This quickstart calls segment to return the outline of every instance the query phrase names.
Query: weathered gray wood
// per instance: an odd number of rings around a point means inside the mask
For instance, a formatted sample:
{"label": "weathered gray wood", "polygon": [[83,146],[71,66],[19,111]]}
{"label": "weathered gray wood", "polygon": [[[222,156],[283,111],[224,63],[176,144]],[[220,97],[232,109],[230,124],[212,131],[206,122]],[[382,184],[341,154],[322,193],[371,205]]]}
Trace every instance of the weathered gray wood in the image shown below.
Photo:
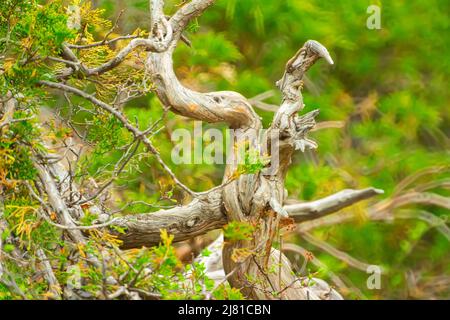
{"label": "weathered gray wood", "polygon": [[161,230],[164,229],[174,236],[175,242],[189,239],[207,232],[221,227],[226,223],[226,219],[221,208],[221,194],[217,193],[212,193],[201,199],[196,199],[186,206],[178,207],[147,214],[131,215],[120,218],[114,224],[119,226],[125,228],[125,234],[119,234],[119,239],[123,241],[122,249],[133,248],[145,246],[150,247],[159,243]]}
{"label": "weathered gray wood", "polygon": [[[309,293],[297,280],[285,255],[271,247],[279,228],[279,223],[284,211],[280,208],[285,199],[284,184],[285,177],[294,151],[299,148],[304,150],[305,146],[314,147],[315,143],[306,138],[306,134],[315,124],[314,118],[318,112],[312,112],[303,116],[298,116],[297,112],[303,108],[303,102],[300,90],[303,76],[310,66],[322,56],[332,62],[326,49],[316,41],[308,41],[287,64],[285,72],[281,80],[276,82],[283,94],[283,101],[265,138],[267,144],[273,143],[270,137],[277,134],[278,152],[278,166],[269,175],[257,174],[246,177],[236,186],[231,185],[224,188],[224,200],[228,219],[247,222],[257,227],[252,239],[243,241],[225,242],[223,254],[224,271],[228,274],[232,274],[228,280],[234,287],[239,287],[246,296],[255,299],[306,299]],[[235,261],[232,256],[239,250],[247,250],[251,252],[251,257],[241,261]],[[229,165],[226,171],[231,172],[236,168]],[[256,280],[249,281],[248,275],[252,275]],[[246,189],[241,193],[240,186]],[[241,209],[251,208],[250,212]],[[310,296],[311,299],[319,298]]]}
{"label": "weathered gray wood", "polygon": [[317,219],[321,217],[340,210],[341,209],[349,206],[355,203],[383,193],[383,190],[372,188],[365,188],[367,189],[358,190],[346,189],[322,199],[310,202],[287,205],[284,207],[297,224],[305,221]]}
{"label": "weathered gray wood", "polygon": [[[277,83],[283,98],[280,106],[276,111],[273,122],[265,136],[260,135],[262,128],[261,120],[254,110],[249,100],[237,92],[225,91],[201,93],[187,88],[179,80],[174,71],[172,54],[188,23],[213,4],[214,0],[193,0],[184,4],[170,19],[163,13],[163,0],[150,0],[151,31],[148,39],[135,38],[111,60],[94,68],[83,66],[69,46],[65,46],[62,54],[69,68],[59,75],[60,79],[76,73],[87,77],[108,71],[120,64],[131,51],[140,46],[149,51],[145,69],[154,84],[156,93],[163,105],[175,113],[194,119],[212,123],[224,122],[235,131],[233,144],[238,145],[248,141],[253,149],[263,150],[262,145],[269,145],[269,151],[275,142],[278,149],[270,155],[277,156],[277,163],[271,172],[262,172],[241,175],[230,181],[238,168],[238,155],[232,153],[232,160],[227,162],[222,185],[203,193],[194,192],[182,183],[162,160],[157,150],[145,133],[133,125],[121,111],[90,94],[61,82],[39,81],[40,85],[64,91],[86,99],[118,119],[137,141],[142,142],[179,187],[194,199],[186,205],[152,213],[122,216],[112,223],[124,229],[124,233],[117,233],[124,249],[159,244],[161,230],[165,229],[175,237],[173,241],[182,241],[221,227],[229,221],[247,222],[255,226],[255,231],[250,239],[232,242],[225,239],[222,258],[226,278],[233,287],[238,288],[250,299],[322,299],[322,295],[308,289],[293,273],[289,261],[283,253],[271,247],[278,233],[280,220],[290,215],[298,222],[312,220],[379,193],[374,189],[344,191],[335,195],[312,202],[283,206],[287,197],[284,187],[285,178],[295,151],[317,147],[316,143],[308,138],[308,133],[315,125],[316,110],[303,115],[297,115],[304,107],[301,92],[303,75],[320,57],[333,64],[326,47],[311,39],[288,61],[282,78]],[[83,233],[75,228],[68,209],[79,207],[79,203],[69,203],[58,191],[55,182],[43,163],[35,163],[50,204],[57,213],[61,223],[69,227],[67,231],[76,243],[85,241]],[[249,252],[246,258],[239,260],[234,259],[239,250]],[[120,288],[112,297],[128,291]],[[85,202],[95,206],[89,198]]]}

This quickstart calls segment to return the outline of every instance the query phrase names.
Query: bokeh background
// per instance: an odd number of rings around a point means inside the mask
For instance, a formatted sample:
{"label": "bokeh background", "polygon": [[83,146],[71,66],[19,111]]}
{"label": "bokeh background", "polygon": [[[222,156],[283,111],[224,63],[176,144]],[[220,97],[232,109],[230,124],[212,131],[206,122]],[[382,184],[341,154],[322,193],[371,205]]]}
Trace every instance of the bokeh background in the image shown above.
{"label": "bokeh background", "polygon": [[[362,188],[372,186],[386,191],[380,197],[354,206],[336,215],[352,215],[353,219],[315,226],[310,225],[293,232],[285,233],[284,243],[294,243],[311,252],[321,265],[303,262],[305,258],[297,254],[289,254],[298,271],[314,273],[338,286],[346,298],[363,299],[409,299],[450,298],[450,268],[448,216],[448,199],[417,201],[422,192],[449,197],[450,133],[449,80],[450,56],[448,32],[450,4],[445,0],[382,1],[256,0],[220,0],[189,27],[187,35],[192,43],[191,48],[181,43],[175,53],[176,70],[185,85],[201,91],[216,90],[235,90],[250,98],[266,92],[274,93],[264,103],[277,105],[281,99],[274,83],[282,76],[285,62],[309,39],[317,40],[326,46],[335,62],[332,68],[321,61],[311,69],[305,82],[304,98],[307,111],[319,108],[322,127],[310,135],[320,144],[317,150],[298,153],[288,174],[286,186],[290,199],[305,200],[317,199],[346,188]],[[172,195],[171,182],[149,157],[136,164],[140,169],[119,181],[118,201],[140,200],[156,203],[172,197],[185,202],[176,192]],[[169,134],[178,127],[192,129],[193,122],[169,113],[164,129],[159,134],[156,141],[163,156],[179,177],[194,190],[205,190],[220,183],[224,167],[219,165],[175,165],[169,161],[173,145]],[[148,0],[94,0],[95,7],[105,8],[105,15],[113,20],[124,10],[116,34],[132,33],[138,27],[148,30]],[[145,123],[162,115],[162,108],[153,94],[131,101],[125,108],[127,114]],[[364,270],[364,263],[382,266],[384,270],[380,290],[369,290],[366,285],[368,275]],[[367,7],[373,4],[381,7],[381,30],[370,30],[366,27]],[[379,203],[392,205],[387,216],[375,222],[370,216],[370,210]],[[113,153],[89,159],[92,172],[119,155]],[[180,256],[187,247],[195,251],[216,234],[179,246]],[[270,124],[274,112],[257,109],[266,126]],[[394,197],[407,193],[399,206],[391,204],[401,200]],[[149,209],[136,206],[131,209],[140,212]],[[166,1],[171,8],[177,1]]]}

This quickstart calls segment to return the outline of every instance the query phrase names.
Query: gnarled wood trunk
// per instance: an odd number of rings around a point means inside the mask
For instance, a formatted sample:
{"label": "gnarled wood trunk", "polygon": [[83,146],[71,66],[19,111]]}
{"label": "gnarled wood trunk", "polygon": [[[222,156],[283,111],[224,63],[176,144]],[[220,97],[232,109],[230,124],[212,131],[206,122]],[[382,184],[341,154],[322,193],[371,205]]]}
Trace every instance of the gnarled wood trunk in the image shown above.
{"label": "gnarled wood trunk", "polygon": [[315,41],[308,41],[291,60],[287,63],[285,73],[278,84],[283,94],[283,103],[275,116],[274,121],[267,133],[263,135],[261,122],[248,100],[239,94],[227,91],[221,92],[199,93],[184,87],[174,73],[172,55],[175,45],[170,46],[166,52],[149,54],[147,68],[156,86],[156,91],[161,101],[174,112],[195,119],[210,122],[225,122],[234,130],[232,147],[245,145],[257,151],[263,158],[263,150],[268,150],[271,157],[270,169],[266,169],[256,173],[239,175],[234,181],[228,182],[236,174],[242,161],[242,154],[233,151],[228,161],[223,180],[222,202],[228,221],[236,221],[249,223],[255,227],[255,231],[251,239],[232,242],[226,239],[223,251],[223,261],[225,272],[230,275],[228,279],[232,286],[239,288],[249,298],[259,299],[278,298],[295,299],[318,298],[308,297],[293,273],[288,260],[282,253],[272,248],[272,244],[278,231],[281,217],[288,215],[283,212],[282,205],[285,199],[284,181],[294,150],[315,146],[314,142],[307,139],[306,134],[314,125],[315,111],[300,117],[296,113],[304,107],[300,91],[302,76],[314,62],[322,56],[331,61],[329,54],[323,46]]}
{"label": "gnarled wood trunk", "polygon": [[[316,110],[303,116],[297,116],[297,111],[303,110],[303,100],[300,92],[302,76],[312,64],[320,57],[324,57],[332,63],[330,56],[324,47],[315,41],[308,41],[287,64],[285,73],[278,85],[283,94],[283,103],[274,118],[274,122],[264,137],[264,141],[251,141],[262,151],[261,143],[266,143],[271,156],[271,169],[256,174],[239,176],[238,180],[224,187],[223,196],[228,220],[246,222],[254,226],[256,230],[251,240],[231,242],[226,239],[223,251],[223,260],[225,272],[230,275],[229,281],[234,287],[241,288],[242,292],[249,297],[256,299],[270,299],[274,298],[291,299],[318,299],[319,297],[309,295],[302,284],[293,272],[288,259],[279,251],[271,247],[279,229],[280,219],[287,218],[287,212],[282,208],[285,198],[284,181],[294,150],[315,147],[315,143],[306,138],[306,134],[314,125]],[[236,252],[243,251],[250,255],[241,259],[236,259]],[[237,168],[232,164],[227,167],[226,174],[232,174]],[[236,143],[241,143],[238,135]]]}
{"label": "gnarled wood trunk", "polygon": [[[329,288],[318,280],[315,286],[321,290],[310,290],[304,280],[295,275],[287,258],[272,246],[282,224],[300,222],[336,211],[355,202],[377,194],[379,190],[369,189],[357,191],[352,190],[314,202],[285,206],[286,194],[284,187],[286,174],[294,151],[317,147],[315,143],[307,138],[308,131],[314,127],[317,110],[301,116],[297,113],[304,108],[301,92],[303,74],[322,56],[332,65],[332,60],[326,49],[318,42],[310,40],[287,62],[283,77],[276,83],[282,94],[282,102],[274,117],[272,125],[265,132],[259,117],[248,100],[238,92],[225,91],[200,93],[183,86],[174,72],[172,54],[189,22],[198,16],[212,4],[214,0],[193,0],[186,3],[169,18],[163,13],[163,0],[150,0],[151,33],[148,39],[138,38],[134,39],[110,60],[94,68],[89,68],[81,63],[69,45],[64,46],[62,55],[67,61],[67,68],[57,75],[58,81],[38,81],[39,85],[77,95],[89,101],[117,119],[134,138],[134,142],[142,143],[176,184],[193,198],[190,204],[152,213],[118,217],[90,228],[103,227],[110,224],[123,227],[124,233],[116,234],[123,242],[122,249],[156,245],[160,240],[160,230],[165,229],[174,236],[174,241],[185,240],[235,221],[248,224],[254,227],[254,232],[244,240],[224,239],[222,258],[226,278],[233,287],[238,288],[250,299],[311,299],[340,298],[337,294],[327,297],[320,294]],[[124,61],[126,56],[137,47],[142,47],[149,51],[145,68],[152,80],[157,95],[164,106],[175,113],[194,119],[212,123],[225,123],[234,130],[232,148],[242,146],[250,150],[256,150],[260,157],[269,156],[271,161],[262,170],[239,174],[243,155],[239,152],[231,152],[221,185],[204,192],[194,192],[182,183],[164,162],[148,137],[149,131],[141,131],[118,109],[93,95],[67,84],[66,78],[80,74],[84,77],[105,73]],[[58,189],[61,174],[50,174],[54,165],[43,156],[34,158],[50,207],[57,213],[58,221],[76,243],[83,243],[85,236],[80,230],[84,227],[74,226],[72,219],[79,220],[83,211],[82,205],[88,203],[92,210],[96,207],[95,200],[105,189],[99,190],[96,196],[85,196],[75,187]],[[93,265],[99,265],[99,261],[91,258]],[[79,200],[73,202],[72,195],[78,196]],[[45,208],[49,209],[47,205],[40,200]],[[121,290],[128,292],[124,285]],[[69,196],[67,190],[72,190]]]}

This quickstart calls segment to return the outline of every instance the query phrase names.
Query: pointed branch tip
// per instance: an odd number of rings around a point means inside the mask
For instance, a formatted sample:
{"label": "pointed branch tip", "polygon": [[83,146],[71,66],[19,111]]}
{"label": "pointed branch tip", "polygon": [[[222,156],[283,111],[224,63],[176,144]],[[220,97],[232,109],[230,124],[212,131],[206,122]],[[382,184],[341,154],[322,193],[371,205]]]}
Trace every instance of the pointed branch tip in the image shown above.
{"label": "pointed branch tip", "polygon": [[325,59],[330,65],[334,65],[334,62],[331,57],[327,49],[322,44],[315,40],[309,40],[305,43],[305,47],[307,47],[315,52],[321,57]]}

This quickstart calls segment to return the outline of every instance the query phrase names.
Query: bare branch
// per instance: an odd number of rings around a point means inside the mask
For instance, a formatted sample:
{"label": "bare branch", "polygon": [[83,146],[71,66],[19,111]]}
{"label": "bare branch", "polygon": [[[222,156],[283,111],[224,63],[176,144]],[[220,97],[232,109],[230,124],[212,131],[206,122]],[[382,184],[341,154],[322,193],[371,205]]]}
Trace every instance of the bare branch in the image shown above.
{"label": "bare branch", "polygon": [[285,207],[289,214],[297,223],[309,220],[317,219],[321,217],[337,211],[341,209],[349,206],[355,203],[383,193],[382,189],[368,188],[367,189],[357,190],[347,189],[322,199],[311,202],[287,205]]}
{"label": "bare branch", "polygon": [[287,62],[283,77],[276,83],[282,94],[282,103],[280,107],[277,111],[269,131],[268,138],[274,134],[279,134],[280,139],[279,152],[279,160],[280,166],[278,170],[280,177],[284,177],[291,160],[294,151],[300,149],[303,151],[307,148],[316,148],[318,145],[307,137],[308,132],[315,126],[315,118],[318,114],[318,109],[301,116],[297,116],[297,112],[302,110],[304,106],[301,91],[303,83],[302,79],[307,70],[321,57],[325,58],[329,63],[333,63],[329,54],[325,47],[316,41],[310,40]]}
{"label": "bare branch", "polygon": [[182,241],[221,227],[226,223],[226,218],[221,209],[222,205],[220,191],[208,194],[200,199],[195,199],[188,205],[165,210],[161,210],[153,213],[125,216],[120,218],[114,224],[125,229],[125,233],[118,235],[119,239],[123,241],[122,248],[126,249],[144,246],[148,247],[156,245],[160,242],[160,231],[165,228],[170,234],[174,235],[174,242]]}
{"label": "bare branch", "polygon": [[[87,230],[99,228],[108,226],[114,223],[117,219],[118,218],[115,218],[111,220],[104,223],[94,225],[86,226],[75,226],[77,225],[69,226],[63,225],[53,222],[49,217],[44,214],[39,215],[48,223],[51,225],[64,230]],[[42,198],[39,197],[34,191],[29,183],[26,183],[27,186],[31,195],[38,201],[47,212],[50,212],[50,209]],[[39,209],[38,212],[39,214]]]}
{"label": "bare branch", "polygon": [[367,270],[370,265],[364,262],[362,262],[346,253],[342,251],[337,249],[329,244],[313,236],[309,233],[305,232],[299,232],[300,236],[308,242],[326,252],[351,266],[364,272],[367,272]]}
{"label": "bare branch", "polygon": [[136,139],[140,140],[155,157],[158,162],[171,177],[178,186],[189,194],[194,195],[196,194],[182,183],[175,175],[170,168],[162,159],[159,153],[152,143],[147,137],[145,133],[132,125],[126,117],[118,110],[106,103],[83,91],[78,89],[61,83],[57,83],[48,81],[39,81],[39,84],[67,92],[72,93],[84,98],[92,103],[97,106],[105,110],[111,114],[119,120],[122,124]]}
{"label": "bare branch", "polygon": [[180,38],[182,33],[185,29],[190,21],[194,19],[200,15],[210,6],[214,3],[214,0],[192,0],[184,5],[174,14],[170,20],[170,22],[174,31],[174,41],[176,42]]}
{"label": "bare branch", "polygon": [[[212,123],[223,122],[227,123],[231,128],[253,128],[258,129],[260,126],[260,120],[247,99],[237,92],[226,91],[202,93],[191,90],[182,85],[175,74],[173,67],[172,54],[178,40],[189,22],[198,16],[211,5],[213,4],[214,0],[193,0],[183,5],[171,18],[169,22],[173,30],[173,39],[169,49],[163,52],[157,52],[149,54],[146,67],[156,88],[156,92],[163,105],[170,107],[173,112],[194,119]],[[152,33],[155,37],[162,32],[160,27],[152,27]],[[155,18],[152,14],[152,24],[161,19],[160,15]],[[160,4],[155,5],[152,0],[151,5],[160,8]]]}
{"label": "bare branch", "polygon": [[[59,192],[55,183],[55,180],[45,168],[44,166],[39,164],[35,160],[35,167],[37,170],[40,178],[47,194],[49,203],[56,212],[57,216],[61,219],[62,224],[69,227],[76,227],[72,219],[67,206],[64,200],[59,196]],[[69,229],[68,232],[74,241],[79,243],[83,243],[85,239],[79,230],[73,229]]]}
{"label": "bare branch", "polygon": [[324,121],[316,123],[315,127],[311,129],[311,132],[318,131],[324,129],[333,128],[337,128],[339,129],[344,127],[345,126],[345,122],[343,121]]}
{"label": "bare branch", "polygon": [[79,45],[67,43],[66,46],[71,49],[86,49],[99,46],[108,46],[118,41],[131,39],[135,39],[139,37],[139,35],[127,35],[123,36],[119,36],[113,39],[108,40],[104,40],[84,45]]}
{"label": "bare branch", "polygon": [[[116,55],[116,56],[99,66],[93,68],[89,68],[83,65],[79,61],[70,63],[72,64],[74,63],[78,65],[78,69],[82,71],[85,76],[98,75],[106,72],[111,70],[123,62],[130,53],[137,48],[144,47],[148,51],[161,52],[166,50],[169,42],[168,40],[162,42],[151,39],[136,38],[131,40],[129,44],[120,50]],[[66,70],[62,73],[58,75],[58,78],[65,78],[71,75],[74,71],[78,71],[74,68],[69,70]],[[67,50],[71,49],[67,48]]]}
{"label": "bare branch", "polygon": [[173,112],[194,119],[212,123],[224,122],[233,128],[259,128],[260,124],[260,119],[254,111],[247,99],[238,93],[230,91],[225,91],[202,93],[191,90],[183,86],[178,79],[173,69],[172,54],[170,50],[162,53],[150,53],[147,62],[147,71],[151,74],[152,81],[156,88],[156,92],[163,105],[170,107]]}
{"label": "bare branch", "polygon": [[399,183],[396,186],[393,195],[397,195],[417,180],[424,176],[429,175],[437,174],[442,172],[447,169],[448,171],[448,167],[442,166],[439,166],[435,167],[431,167],[420,170],[411,175],[408,176]]}
{"label": "bare branch", "polygon": [[140,38],[131,40],[129,44],[118,52],[116,56],[107,62],[97,67],[90,69],[88,69],[87,74],[90,75],[97,75],[103,73],[112,69],[118,65],[125,60],[129,53],[130,53],[135,49],[139,47],[144,47],[148,51],[161,52],[167,49],[167,43],[162,43],[158,41],[155,41],[151,39],[138,39]]}
{"label": "bare branch", "polygon": [[26,121],[34,119],[34,116],[32,116],[28,117],[15,119],[10,119],[7,121],[1,122],[0,125],[0,129],[6,126],[8,126],[14,123],[25,121]]}
{"label": "bare branch", "polygon": [[388,210],[411,204],[417,204],[434,205],[442,207],[450,210],[450,198],[433,193],[427,192],[418,192],[412,191],[387,199],[384,201],[379,203],[374,209],[377,211],[381,211]]}
{"label": "bare branch", "polygon": [[[117,236],[123,241],[123,249],[145,246],[150,246],[157,245],[160,241],[160,230],[165,229],[175,236],[174,242],[182,241],[208,232],[221,227],[227,223],[226,217],[221,211],[220,194],[215,192],[213,196],[210,192],[208,200],[195,200],[189,205],[151,213],[127,216],[115,218],[113,225],[116,225],[125,228],[125,233]],[[337,211],[354,203],[380,193],[375,191],[365,191],[371,188],[362,190],[350,190],[356,193],[351,193],[349,200],[345,201],[341,204],[337,205],[337,200],[339,193],[323,199],[312,202],[285,206],[288,211],[296,207],[294,218],[298,222],[317,219]],[[345,215],[349,220],[354,215]],[[298,228],[303,233],[302,224]],[[301,208],[306,211],[301,213]],[[407,217],[413,218],[412,214]],[[414,216],[416,219],[421,217]]]}
{"label": "bare branch", "polygon": [[[113,172],[113,176],[109,181],[105,183],[100,187],[98,189],[96,193],[85,199],[80,199],[82,200],[77,201],[76,205],[80,205],[86,203],[87,203],[95,199],[118,178],[121,173],[125,168],[127,164],[135,154],[140,144],[140,141],[138,141],[132,151],[128,153],[128,154],[118,169]],[[134,142],[130,145],[130,149],[134,143]]]}
{"label": "bare branch", "polygon": [[277,82],[277,85],[281,91],[283,96],[283,102],[275,116],[272,126],[272,128],[279,128],[282,130],[293,127],[292,122],[296,113],[297,112],[303,109],[303,99],[300,90],[302,87],[302,78],[307,71],[319,58],[324,57],[330,64],[334,64],[326,48],[318,42],[313,40],[309,40],[304,45],[287,63],[283,77]]}
{"label": "bare branch", "polygon": [[[108,71],[114,68],[124,61],[129,54],[137,48],[142,47],[147,51],[158,52],[162,52],[167,50],[173,39],[172,25],[167,20],[162,12],[163,2],[162,0],[151,0],[151,5],[150,12],[152,24],[152,33],[148,39],[142,38],[134,38],[131,36],[120,37],[108,42],[106,39],[109,35],[109,31],[104,40],[93,44],[89,46],[78,46],[69,44],[63,45],[63,56],[70,60],[72,68],[63,71],[58,77],[61,78],[66,78],[76,72],[81,71],[85,76],[98,75]],[[81,49],[88,47],[107,44],[127,38],[133,38],[128,45],[123,48],[111,59],[99,66],[92,68],[88,68],[81,63],[70,48]]]}
{"label": "bare branch", "polygon": [[42,265],[45,273],[45,278],[48,283],[49,287],[49,290],[52,295],[54,299],[60,299],[61,297],[61,291],[62,293],[61,287],[58,281],[53,272],[52,267],[47,257],[42,249],[38,249],[36,252],[37,256],[41,262]]}
{"label": "bare branch", "polygon": [[430,227],[435,228],[450,242],[450,229],[447,225],[445,220],[427,211],[423,210],[400,210],[395,213],[395,219],[416,219],[421,220],[427,223]]}
{"label": "bare branch", "polygon": [[[401,200],[399,203],[395,198],[391,199],[388,199],[376,204],[368,209],[366,214],[368,219],[376,221],[381,220],[391,221],[396,218],[419,219],[429,222],[434,226],[445,224],[441,219],[437,220],[430,217],[427,213],[426,217],[421,213],[414,215],[410,213],[405,213],[405,210],[400,210],[401,214],[397,213],[394,209],[411,203],[420,204],[431,204],[439,206],[442,205],[445,207],[449,205],[449,199],[445,197],[433,194],[429,194],[420,196],[416,199],[409,194],[406,194],[407,197],[399,196]],[[347,222],[355,219],[355,215],[350,212],[345,212],[340,214],[328,216],[322,216],[317,219],[301,223],[296,229],[300,232],[305,232],[316,228],[329,226]],[[444,235],[447,237],[445,226],[438,229],[441,233],[444,229]],[[409,200],[414,199],[411,201],[405,201],[407,199]],[[433,202],[429,202],[431,198]]]}
{"label": "bare branch", "polygon": [[274,96],[274,92],[273,90],[269,90],[269,91],[264,92],[253,97],[249,99],[249,102],[254,106],[262,110],[267,111],[275,112],[279,109],[278,105],[269,104],[264,102],[264,100],[273,96]]}

